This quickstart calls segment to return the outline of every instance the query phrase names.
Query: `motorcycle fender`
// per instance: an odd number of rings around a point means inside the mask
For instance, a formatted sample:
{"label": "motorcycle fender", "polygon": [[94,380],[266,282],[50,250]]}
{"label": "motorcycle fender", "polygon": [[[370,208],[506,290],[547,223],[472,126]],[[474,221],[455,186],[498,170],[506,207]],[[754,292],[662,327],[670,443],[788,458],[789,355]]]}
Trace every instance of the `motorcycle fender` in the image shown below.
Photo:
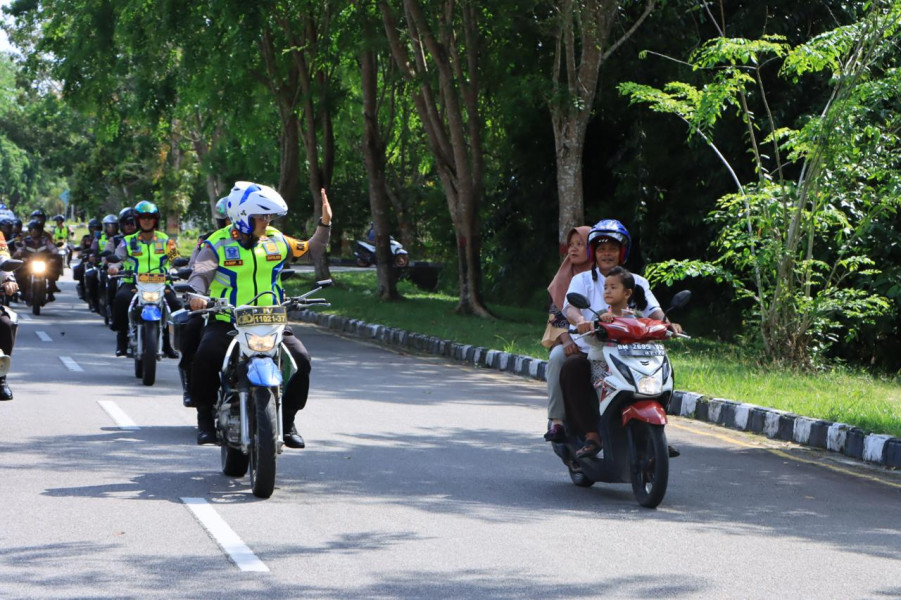
{"label": "motorcycle fender", "polygon": [[654,425],[663,425],[667,424],[667,419],[666,414],[663,408],[658,402],[651,400],[647,400],[634,403],[622,411],[622,422],[624,426],[629,422],[634,419]]}
{"label": "motorcycle fender", "polygon": [[248,365],[247,375],[249,383],[253,386],[265,387],[269,388],[273,387],[280,386],[282,382],[282,376],[280,370],[272,359],[267,357],[256,357],[251,359]]}
{"label": "motorcycle fender", "polygon": [[162,318],[162,311],[158,305],[143,305],[141,313],[141,317],[143,321],[160,321]]}

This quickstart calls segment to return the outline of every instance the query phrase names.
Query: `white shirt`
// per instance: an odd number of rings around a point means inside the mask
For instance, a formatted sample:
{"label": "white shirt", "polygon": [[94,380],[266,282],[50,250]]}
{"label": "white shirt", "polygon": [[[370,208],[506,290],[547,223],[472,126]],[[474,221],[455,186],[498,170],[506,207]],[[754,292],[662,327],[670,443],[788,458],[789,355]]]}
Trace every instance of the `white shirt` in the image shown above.
{"label": "white shirt", "polygon": [[[588,299],[590,307],[600,313],[605,312],[608,307],[603,297],[605,278],[597,269],[597,281],[592,281],[592,270],[575,275],[570,283],[567,294],[574,292],[580,293]],[[633,274],[636,286],[643,288],[648,305],[642,312],[646,317],[661,309],[659,302],[651,291],[647,280],[641,276]],[[591,310],[582,308],[581,312],[586,321],[591,321],[597,318]],[[574,340],[581,350],[587,353],[590,347],[581,337]],[[561,312],[566,316],[566,311],[572,305],[566,300]]]}

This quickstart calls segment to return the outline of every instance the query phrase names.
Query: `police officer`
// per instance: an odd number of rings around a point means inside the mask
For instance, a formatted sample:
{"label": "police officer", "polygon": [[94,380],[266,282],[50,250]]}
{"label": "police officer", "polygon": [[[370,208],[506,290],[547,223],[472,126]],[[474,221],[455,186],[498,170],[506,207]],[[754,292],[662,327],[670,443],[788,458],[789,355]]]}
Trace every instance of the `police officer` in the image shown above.
{"label": "police officer", "polygon": [[[165,273],[169,262],[179,255],[174,241],[165,234],[157,230],[160,214],[156,205],[148,201],[141,201],[134,207],[139,231],[125,237],[116,249],[116,256],[124,262],[123,268],[129,272],[123,279],[114,299],[112,311],[112,327],[117,333],[116,357],[127,354],[128,332],[128,308],[135,292],[133,275],[152,272]],[[164,295],[171,310],[177,310],[182,307],[174,292],[167,285]],[[172,349],[167,330],[163,338],[163,353],[170,358],[178,358],[178,354]],[[110,276],[119,274],[120,267],[114,264],[109,267],[108,272]]]}
{"label": "police officer", "polygon": [[[228,214],[233,222],[229,227],[216,231],[204,242],[195,262],[194,270],[188,283],[199,294],[225,298],[233,305],[245,304],[261,291],[272,290],[280,299],[284,293],[278,283],[278,275],[292,254],[291,244],[279,230],[268,225],[273,218],[285,215],[288,209],[282,197],[272,188],[247,182],[237,182],[228,197]],[[234,329],[231,315],[217,315],[210,318],[205,328],[193,362],[191,377],[191,396],[197,409],[198,444],[216,443],[213,409],[219,385],[219,369],[231,340],[230,334]],[[283,342],[297,364],[297,371],[286,383],[283,400],[283,441],[289,448],[303,448],[305,444],[294,424],[295,414],[305,405],[309,389],[310,355],[288,325],[284,332]],[[325,253],[332,214],[324,188],[322,193],[322,216],[313,238],[302,246],[316,254]],[[203,309],[207,303],[201,298],[193,297],[190,302],[192,310]],[[257,299],[257,305],[272,305],[276,301],[268,294]]]}
{"label": "police officer", "polygon": [[[15,313],[5,306],[0,306],[0,349],[5,357],[10,357],[12,353],[16,335],[17,321]],[[19,290],[14,274],[10,272],[0,270],[0,293],[12,296]],[[0,401],[13,400],[13,394],[6,381],[6,377],[9,366],[9,358],[0,361]],[[4,234],[0,232],[0,262],[10,257]]]}

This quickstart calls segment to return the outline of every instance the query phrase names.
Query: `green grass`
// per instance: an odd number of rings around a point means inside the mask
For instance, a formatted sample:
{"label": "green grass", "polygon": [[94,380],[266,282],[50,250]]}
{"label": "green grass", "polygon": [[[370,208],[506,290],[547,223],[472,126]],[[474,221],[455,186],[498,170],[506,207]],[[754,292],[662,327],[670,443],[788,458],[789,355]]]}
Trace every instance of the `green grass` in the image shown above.
{"label": "green grass", "polygon": [[[702,340],[679,341],[668,344],[676,376],[677,389],[789,411],[803,416],[847,423],[871,432],[885,433],[901,437],[901,382],[896,378],[879,378],[865,372],[842,369],[808,374],[762,366],[734,346]],[[321,293],[333,303],[325,312],[399,328],[468,344],[545,359],[548,353],[539,343],[547,315],[540,307],[522,308],[489,304],[489,309],[501,318],[493,321],[455,314],[457,297],[422,292],[407,282],[400,282],[399,289],[406,299],[395,303],[380,302],[375,293],[375,272],[333,273],[335,285]],[[311,274],[291,281],[288,288],[297,293],[308,288],[313,279]]]}

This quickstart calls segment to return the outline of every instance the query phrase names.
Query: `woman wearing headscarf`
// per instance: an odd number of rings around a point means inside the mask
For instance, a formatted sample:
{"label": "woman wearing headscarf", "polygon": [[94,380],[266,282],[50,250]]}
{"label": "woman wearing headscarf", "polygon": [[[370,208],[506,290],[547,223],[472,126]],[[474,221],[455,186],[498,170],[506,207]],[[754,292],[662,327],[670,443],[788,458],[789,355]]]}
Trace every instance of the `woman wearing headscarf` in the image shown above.
{"label": "woman wearing headscarf", "polygon": [[548,287],[550,303],[547,327],[541,344],[550,350],[546,373],[548,393],[548,430],[544,437],[548,441],[556,441],[561,442],[565,440],[563,421],[565,415],[562,392],[560,387],[559,376],[562,365],[567,357],[581,351],[569,335],[569,323],[562,312],[567,290],[573,277],[591,268],[586,241],[591,227],[581,226],[571,229],[567,236],[567,253],[556,274]]}

